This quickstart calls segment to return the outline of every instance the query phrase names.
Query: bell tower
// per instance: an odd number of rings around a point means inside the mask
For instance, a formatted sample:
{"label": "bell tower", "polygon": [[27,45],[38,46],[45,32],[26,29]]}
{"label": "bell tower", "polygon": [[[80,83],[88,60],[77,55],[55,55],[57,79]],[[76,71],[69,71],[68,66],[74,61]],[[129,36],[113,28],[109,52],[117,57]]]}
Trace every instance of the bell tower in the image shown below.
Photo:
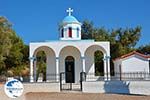
{"label": "bell tower", "polygon": [[60,40],[81,40],[81,23],[73,16],[72,15],[73,9],[69,8],[69,9],[65,11],[68,12],[68,16],[65,17],[61,23],[60,34]]}

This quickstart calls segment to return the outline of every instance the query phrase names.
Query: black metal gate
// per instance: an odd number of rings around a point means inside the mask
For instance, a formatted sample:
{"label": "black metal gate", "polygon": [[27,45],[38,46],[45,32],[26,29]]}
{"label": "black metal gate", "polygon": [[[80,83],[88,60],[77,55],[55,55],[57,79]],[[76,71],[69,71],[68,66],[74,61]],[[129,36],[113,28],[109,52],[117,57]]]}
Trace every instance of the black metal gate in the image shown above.
{"label": "black metal gate", "polygon": [[64,72],[63,72],[61,73],[60,74],[60,89],[61,91],[65,90],[74,91],[82,91],[82,82],[85,81],[86,77],[86,73],[85,72],[81,72],[80,75],[80,82],[79,83],[75,83],[71,81],[69,83],[67,80],[66,75],[68,75]]}

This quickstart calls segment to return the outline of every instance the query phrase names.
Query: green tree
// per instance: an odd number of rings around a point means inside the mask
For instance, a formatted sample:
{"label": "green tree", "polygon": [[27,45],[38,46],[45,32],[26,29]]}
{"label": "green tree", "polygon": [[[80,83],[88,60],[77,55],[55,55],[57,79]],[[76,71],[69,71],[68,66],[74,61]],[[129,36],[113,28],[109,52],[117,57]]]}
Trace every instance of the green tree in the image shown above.
{"label": "green tree", "polygon": [[23,55],[22,63],[23,63],[27,66],[29,67],[29,46],[25,44],[24,43],[23,49],[22,47],[21,52]]}
{"label": "green tree", "polygon": [[5,62],[7,69],[14,67],[20,67],[18,66],[22,65],[22,63],[23,55],[21,51],[24,46],[23,42],[18,36],[14,35],[14,36],[9,39],[11,39],[12,47],[10,49],[9,55],[5,57],[7,58],[5,61]]}
{"label": "green tree", "polygon": [[2,17],[0,17],[0,74],[2,74],[6,68],[5,69],[6,65],[4,61],[6,60],[6,56],[8,56],[10,52],[10,50],[12,46],[12,44],[10,38],[14,32],[11,27],[11,25],[6,18]]}
{"label": "green tree", "polygon": [[19,75],[21,75],[21,73],[17,73],[13,70],[16,69],[20,69],[20,71],[23,67],[24,66],[22,62],[23,58],[22,48],[24,48],[24,44],[23,41],[16,33],[12,28],[12,26],[9,21],[5,18],[4,17],[0,17],[0,74],[7,74],[8,70],[9,72],[11,71],[16,74]]}
{"label": "green tree", "polygon": [[140,46],[137,50],[139,52],[145,54],[150,54],[150,42],[149,44]]}
{"label": "green tree", "polygon": [[92,39],[92,34],[94,30],[93,23],[87,20],[83,21],[83,23],[81,27],[82,28],[81,32],[82,34],[81,33],[82,37],[80,38],[85,39]]}
{"label": "green tree", "polygon": [[104,71],[102,70],[104,70],[103,63],[103,55],[101,51],[97,51],[94,53],[95,67],[95,75],[99,76],[103,76],[104,75]]}
{"label": "green tree", "polygon": [[36,56],[37,60],[37,76],[38,78],[40,73],[41,74],[42,72],[43,76],[43,81],[47,80],[46,79],[46,55],[44,51],[39,51]]}
{"label": "green tree", "polygon": [[135,48],[135,47],[140,38],[141,34],[140,31],[141,33],[141,27],[138,26],[134,28],[128,28],[124,29],[120,28],[112,31],[111,34],[111,36],[110,36],[113,41],[111,41],[111,54],[112,58],[115,58],[121,56],[130,52],[136,49]]}

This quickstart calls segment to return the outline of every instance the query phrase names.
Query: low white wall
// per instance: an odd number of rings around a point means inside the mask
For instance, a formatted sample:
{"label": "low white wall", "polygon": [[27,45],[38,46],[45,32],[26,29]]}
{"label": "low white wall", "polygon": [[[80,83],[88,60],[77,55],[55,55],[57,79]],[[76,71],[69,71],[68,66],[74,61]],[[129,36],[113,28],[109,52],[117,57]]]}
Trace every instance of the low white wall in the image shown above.
{"label": "low white wall", "polygon": [[83,82],[83,92],[90,93],[118,93],[133,94],[148,95],[150,95],[150,81],[98,81],[96,82]]}
{"label": "low white wall", "polygon": [[[25,83],[23,84],[24,88],[23,94],[19,97],[14,100],[25,100],[25,94],[29,92],[60,92],[60,87],[59,83]],[[4,86],[1,86],[0,89],[0,100],[13,100],[11,98],[7,97],[7,96],[4,91]]]}

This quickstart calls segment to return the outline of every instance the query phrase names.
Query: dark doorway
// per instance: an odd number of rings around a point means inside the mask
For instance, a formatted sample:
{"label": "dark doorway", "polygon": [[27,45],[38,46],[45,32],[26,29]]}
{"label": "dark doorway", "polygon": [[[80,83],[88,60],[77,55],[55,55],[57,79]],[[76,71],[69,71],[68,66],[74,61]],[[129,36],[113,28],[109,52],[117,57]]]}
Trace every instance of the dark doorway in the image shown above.
{"label": "dark doorway", "polygon": [[67,83],[74,83],[75,81],[74,67],[74,58],[71,56],[67,56],[65,60],[65,72],[66,80],[65,78],[66,82]]}

